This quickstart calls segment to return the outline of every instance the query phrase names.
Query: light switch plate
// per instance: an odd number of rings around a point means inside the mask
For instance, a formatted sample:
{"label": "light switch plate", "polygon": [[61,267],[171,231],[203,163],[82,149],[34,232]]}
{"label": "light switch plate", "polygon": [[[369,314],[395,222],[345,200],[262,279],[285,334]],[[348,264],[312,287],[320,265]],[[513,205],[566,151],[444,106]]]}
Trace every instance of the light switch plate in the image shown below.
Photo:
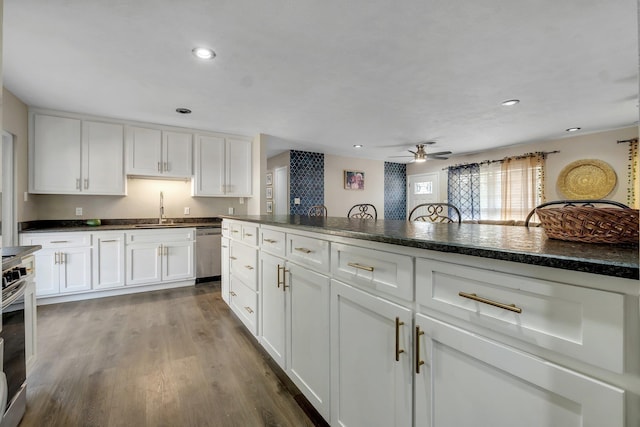
{"label": "light switch plate", "polygon": [[190,207],[184,207],[184,215],[190,215]]}
{"label": "light switch plate", "polygon": [[233,215],[234,213],[234,209],[233,207],[229,207],[228,210],[228,214]]}
{"label": "light switch plate", "polygon": [[81,207],[76,207],[75,210],[75,215],[78,216],[82,216],[83,214],[83,208]]}
{"label": "light switch plate", "polygon": [[300,205],[301,201],[300,202],[300,198],[294,198],[294,205]]}

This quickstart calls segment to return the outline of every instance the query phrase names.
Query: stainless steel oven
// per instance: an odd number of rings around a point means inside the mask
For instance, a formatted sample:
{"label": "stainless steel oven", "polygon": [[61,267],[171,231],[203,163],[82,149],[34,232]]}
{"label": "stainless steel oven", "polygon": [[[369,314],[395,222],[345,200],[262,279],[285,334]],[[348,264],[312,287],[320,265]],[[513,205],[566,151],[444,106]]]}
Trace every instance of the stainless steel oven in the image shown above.
{"label": "stainless steel oven", "polygon": [[25,411],[26,405],[26,360],[25,345],[26,341],[25,328],[25,306],[24,299],[25,291],[33,280],[33,272],[25,265],[20,265],[2,273],[2,328],[0,335],[4,342],[3,363],[3,370],[6,377],[7,389],[7,403],[0,427],[13,427],[18,425]]}

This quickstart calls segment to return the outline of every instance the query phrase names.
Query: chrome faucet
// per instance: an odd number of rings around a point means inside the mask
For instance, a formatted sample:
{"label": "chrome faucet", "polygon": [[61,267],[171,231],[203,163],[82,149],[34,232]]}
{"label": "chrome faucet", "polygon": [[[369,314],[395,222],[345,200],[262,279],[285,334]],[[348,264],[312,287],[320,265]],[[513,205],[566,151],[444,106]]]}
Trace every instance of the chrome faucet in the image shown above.
{"label": "chrome faucet", "polygon": [[160,193],[160,197],[159,216],[159,222],[157,223],[161,224],[165,223],[167,220],[164,211],[164,196],[162,190]]}

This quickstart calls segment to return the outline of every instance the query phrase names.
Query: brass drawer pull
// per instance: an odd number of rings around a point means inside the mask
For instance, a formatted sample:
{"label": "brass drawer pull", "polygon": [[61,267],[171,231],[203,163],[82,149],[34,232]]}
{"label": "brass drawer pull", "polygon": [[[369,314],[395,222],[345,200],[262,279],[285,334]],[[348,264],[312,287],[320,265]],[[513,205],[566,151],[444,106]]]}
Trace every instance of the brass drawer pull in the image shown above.
{"label": "brass drawer pull", "polygon": [[237,233],[240,231],[236,230],[232,230],[232,233]]}
{"label": "brass drawer pull", "polygon": [[222,248],[226,248],[225,249],[229,247],[225,245],[222,245]]}
{"label": "brass drawer pull", "polygon": [[246,311],[247,311],[251,314],[254,312],[251,308],[247,306],[248,307],[244,307]]}
{"label": "brass drawer pull", "polygon": [[228,257],[232,260],[237,260],[237,258],[233,256]]}
{"label": "brass drawer pull", "polygon": [[60,240],[56,241],[52,241],[50,242],[51,244],[64,243],[69,243],[69,241],[65,240]]}
{"label": "brass drawer pull", "polygon": [[347,265],[354,268],[363,270],[367,271],[372,272],[374,271],[374,267],[362,265],[358,263],[348,263]]}
{"label": "brass drawer pull", "polygon": [[478,296],[474,293],[471,294],[460,291],[458,295],[462,297],[470,299],[479,302],[490,305],[510,311],[517,313],[522,313],[522,309],[514,304],[506,304],[498,302],[481,297]]}
{"label": "brass drawer pull", "polygon": [[245,265],[245,268],[249,270],[253,270],[255,268],[249,265]]}
{"label": "brass drawer pull", "polygon": [[399,330],[400,326],[404,325],[404,321],[400,321],[399,317],[395,317],[395,329],[396,333],[395,340],[395,361],[399,361],[400,354],[405,352],[405,350],[404,349],[400,349],[400,332]]}
{"label": "brass drawer pull", "polygon": [[271,243],[277,243],[277,241],[272,239],[263,239],[264,242]]}
{"label": "brass drawer pull", "polygon": [[102,243],[115,242],[119,241],[116,239],[110,239],[108,240],[101,240]]}
{"label": "brass drawer pull", "polygon": [[249,236],[247,237],[251,237],[254,235],[250,233],[245,233],[244,236],[246,237]]}
{"label": "brass drawer pull", "polygon": [[230,290],[230,295],[234,297],[238,296],[237,295],[235,292],[231,291]]}
{"label": "brass drawer pull", "polygon": [[415,331],[415,360],[416,362],[415,371],[418,375],[420,372],[420,366],[424,365],[424,361],[420,359],[420,336],[424,335],[424,331],[421,331],[419,326],[416,326]]}
{"label": "brass drawer pull", "polygon": [[306,254],[312,253],[313,251],[309,249],[305,248],[295,248],[295,250]]}

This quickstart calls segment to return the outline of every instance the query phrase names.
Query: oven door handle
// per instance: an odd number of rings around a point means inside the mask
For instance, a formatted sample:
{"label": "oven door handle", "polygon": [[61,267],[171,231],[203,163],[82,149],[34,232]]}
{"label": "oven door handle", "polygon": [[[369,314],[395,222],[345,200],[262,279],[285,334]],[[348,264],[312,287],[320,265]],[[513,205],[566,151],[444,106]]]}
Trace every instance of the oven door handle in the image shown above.
{"label": "oven door handle", "polygon": [[19,282],[18,286],[16,286],[15,291],[5,300],[3,294],[2,307],[3,310],[15,302],[19,298],[23,296],[28,282],[27,280],[22,280],[24,281]]}

